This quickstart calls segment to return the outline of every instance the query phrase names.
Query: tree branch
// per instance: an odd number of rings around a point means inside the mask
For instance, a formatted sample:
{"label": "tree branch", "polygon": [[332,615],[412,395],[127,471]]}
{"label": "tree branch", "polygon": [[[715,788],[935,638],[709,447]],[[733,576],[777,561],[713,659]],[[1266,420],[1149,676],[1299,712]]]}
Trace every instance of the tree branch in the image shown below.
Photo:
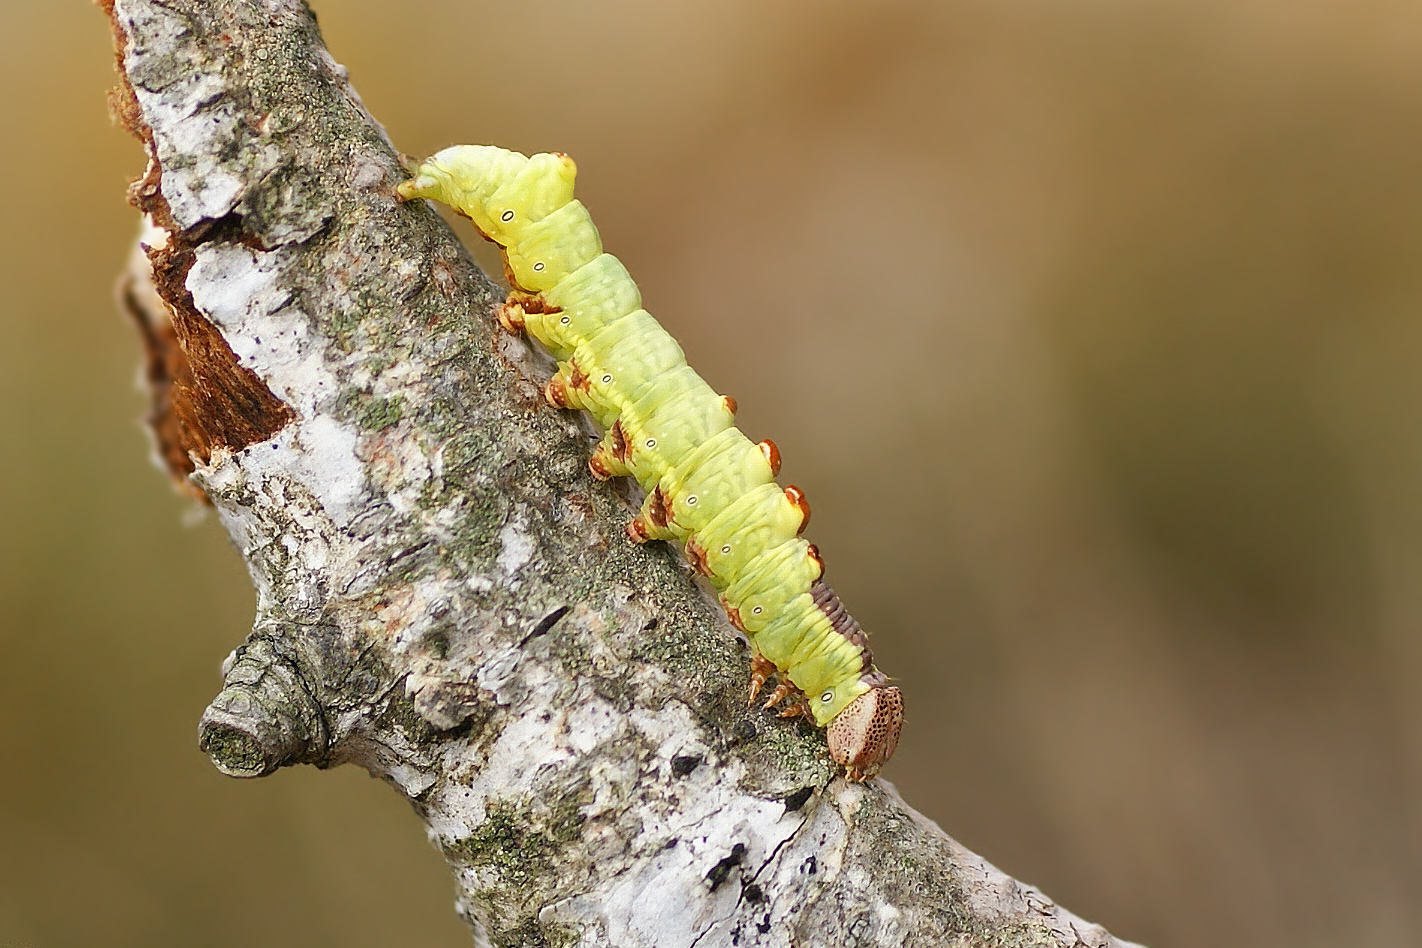
{"label": "tree branch", "polygon": [[131,194],[152,225],[123,297],[147,344],[157,451],[176,477],[209,500],[247,561],[259,597],[253,632],[224,665],[225,685],[201,720],[201,745],[225,774],[260,777],[288,764],[359,764],[412,800],[457,875],[462,912],[496,944],[677,945],[1123,945],[967,852],[878,781],[854,786],[835,776],[819,731],[744,708],[747,649],[665,548],[634,548],[622,537],[628,498],[587,476],[588,423],[544,407],[538,395],[548,362],[490,318],[500,294],[428,207],[397,204],[391,188],[403,175],[394,151],[322,44],[310,11],[292,0],[112,0],[120,79],[114,110],[147,147],[149,164]]}

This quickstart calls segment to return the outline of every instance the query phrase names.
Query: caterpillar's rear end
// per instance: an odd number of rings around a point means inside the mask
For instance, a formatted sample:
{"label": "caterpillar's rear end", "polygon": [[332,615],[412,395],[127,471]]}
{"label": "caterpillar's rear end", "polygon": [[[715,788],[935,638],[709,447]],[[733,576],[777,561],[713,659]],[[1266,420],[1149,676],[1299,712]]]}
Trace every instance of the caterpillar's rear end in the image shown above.
{"label": "caterpillar's rear end", "polygon": [[607,432],[589,463],[595,477],[633,476],[646,492],[646,501],[627,531],[632,540],[664,539],[682,542],[689,561],[718,589],[729,618],[746,634],[753,648],[751,701],[771,675],[779,679],[764,707],[783,703],[782,716],[804,715],[826,728],[830,753],[852,781],[874,776],[896,748],[903,721],[903,696],[875,666],[864,634],[823,580],[823,565],[815,548],[800,536],[810,511],[800,490],[776,484],[779,454],[771,442],[753,443],[734,426],[735,401],[713,391],[687,364],[676,341],[641,306],[641,294],[620,261],[604,252],[592,218],[573,194],[576,165],[564,154],[526,156],[492,146],[455,146],[430,157],[396,190],[400,199],[429,198],[450,204],[503,249],[512,291],[499,316],[504,326],[529,332],[559,360],[559,369],[544,391],[552,405],[589,411]]}

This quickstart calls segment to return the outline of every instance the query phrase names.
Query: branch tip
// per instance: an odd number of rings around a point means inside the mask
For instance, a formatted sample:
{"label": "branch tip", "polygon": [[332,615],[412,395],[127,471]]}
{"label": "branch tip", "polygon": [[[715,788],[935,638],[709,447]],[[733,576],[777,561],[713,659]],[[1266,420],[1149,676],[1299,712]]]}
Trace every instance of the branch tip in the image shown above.
{"label": "branch tip", "polygon": [[291,660],[279,654],[270,639],[254,637],[236,651],[224,670],[226,685],[204,712],[199,725],[199,745],[221,773],[237,777],[263,777],[286,765],[297,763],[321,763],[327,757],[328,743],[326,729],[320,709],[302,683],[300,674]]}

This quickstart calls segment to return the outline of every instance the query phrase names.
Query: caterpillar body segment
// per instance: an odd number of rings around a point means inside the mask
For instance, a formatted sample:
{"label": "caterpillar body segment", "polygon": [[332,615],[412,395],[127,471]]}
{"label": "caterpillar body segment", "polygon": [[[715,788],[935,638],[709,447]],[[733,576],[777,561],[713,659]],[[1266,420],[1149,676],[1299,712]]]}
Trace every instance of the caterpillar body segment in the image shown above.
{"label": "caterpillar body segment", "polygon": [[779,668],[790,669],[783,675],[808,699],[811,712],[817,724],[824,726],[846,706],[869,687],[862,679],[863,665],[861,650],[834,633],[831,623],[818,608],[811,593],[803,592],[794,597],[755,639],[761,654]]}
{"label": "caterpillar body segment", "polygon": [[528,321],[528,331],[542,342],[556,359],[566,359],[579,345],[623,315],[640,309],[642,304],[640,291],[620,261],[614,256],[604,253],[568,276],[565,280],[540,295],[542,303],[549,311],[546,318]]}
{"label": "caterpillar body segment", "polygon": [[[505,246],[506,263],[512,278],[518,286],[533,294],[548,290],[602,254],[602,246],[600,236],[587,211],[579,201],[571,201],[544,218],[522,227],[522,238]],[[507,209],[504,214],[517,213]]]}
{"label": "caterpillar body segment", "polygon": [[688,452],[719,432],[731,426],[732,416],[721,398],[693,373],[691,380],[678,373],[669,373],[647,388],[642,397],[632,402],[613,422],[588,463],[598,477],[631,475],[643,485],[654,484],[671,469],[671,458],[679,455],[672,452]]}
{"label": "caterpillar body segment", "polygon": [[633,401],[617,419],[626,442],[625,463],[629,474],[645,487],[653,486],[675,468],[675,462],[718,434],[734,426],[734,414],[724,398],[692,372],[693,380],[679,373],[669,373],[646,388],[641,397]]}
{"label": "caterpillar body segment", "polygon": [[753,444],[736,427],[728,427],[699,446],[663,476],[649,493],[641,515],[650,519],[648,537],[682,541],[702,529],[715,517],[716,511],[713,504],[704,500],[739,495],[761,485],[774,482],[775,472],[760,446]]}
{"label": "caterpillar body segment", "polygon": [[721,593],[721,602],[735,626],[751,636],[757,635],[786,608],[793,598],[812,586],[823,574],[823,565],[809,543],[798,537],[767,552],[744,570],[736,580]]}
{"label": "caterpillar body segment", "polygon": [[771,482],[748,491],[725,507],[702,529],[686,540],[688,557],[719,590],[725,590],[744,571],[753,567],[758,559],[782,544],[798,536],[807,519],[806,511],[794,500],[798,492]]}
{"label": "caterpillar body segment", "polygon": [[[522,155],[500,149],[495,146],[455,146],[434,157],[448,156],[446,163],[460,180],[470,185],[465,194],[465,201],[470,207],[478,203],[486,212],[492,228],[483,233],[503,247],[532,240],[534,226],[572,204],[581,209],[581,204],[573,199],[576,165],[570,157],[557,153],[541,153],[520,162]],[[510,165],[517,166],[511,175],[504,173]],[[487,167],[488,173],[479,173],[480,166]]]}
{"label": "caterpillar body segment", "polygon": [[699,377],[686,365],[683,350],[649,313],[639,308],[628,313],[578,344],[556,372],[549,384],[567,393],[561,406],[586,410],[605,428],[635,403],[647,387],[674,375],[681,375],[680,385],[692,385],[687,373],[699,383]]}
{"label": "caterpillar body segment", "polygon": [[632,476],[647,492],[641,510],[626,528],[631,539],[683,541],[688,560],[718,589],[728,616],[753,645],[749,696],[754,702],[769,676],[779,680],[764,706],[782,705],[782,715],[804,715],[826,729],[830,754],[852,781],[874,776],[896,747],[903,716],[902,695],[874,665],[865,634],[823,580],[823,564],[815,547],[799,536],[810,514],[803,492],[775,483],[780,455],[772,442],[753,443],[734,425],[735,401],[717,393],[686,365],[681,347],[644,308],[638,287],[617,258],[606,253],[588,210],[573,196],[576,165],[559,153],[527,156],[492,146],[455,146],[426,159],[395,191],[400,199],[428,198],[451,205],[503,250],[512,292],[498,313],[501,324],[537,338],[561,364],[544,391],[551,404],[588,411],[606,431],[588,463],[595,477]]}

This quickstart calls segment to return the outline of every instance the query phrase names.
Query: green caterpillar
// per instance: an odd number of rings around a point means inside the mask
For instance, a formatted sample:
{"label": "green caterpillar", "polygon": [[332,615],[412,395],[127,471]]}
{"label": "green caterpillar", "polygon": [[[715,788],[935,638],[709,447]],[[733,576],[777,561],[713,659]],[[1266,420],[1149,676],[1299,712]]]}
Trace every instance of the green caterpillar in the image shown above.
{"label": "green caterpillar", "polygon": [[751,702],[772,674],[780,678],[765,707],[790,699],[780,714],[808,716],[826,730],[831,755],[855,782],[875,775],[896,748],[904,714],[901,692],[875,667],[865,634],[823,580],[823,564],[815,547],[800,537],[810,511],[801,491],[775,483],[780,457],[772,442],[752,443],[734,424],[735,402],[711,389],[686,363],[680,346],[643,307],[639,289],[617,258],[605,252],[587,209],[573,195],[576,164],[564,154],[525,155],[492,146],[455,146],[430,157],[396,188],[399,199],[430,198],[454,207],[503,250],[512,292],[498,315],[505,328],[529,332],[560,362],[544,393],[554,406],[587,410],[606,432],[588,464],[596,477],[633,476],[645,491],[645,501],[626,531],[635,542],[657,539],[681,541],[691,565],[716,587],[728,616],[752,643]]}

